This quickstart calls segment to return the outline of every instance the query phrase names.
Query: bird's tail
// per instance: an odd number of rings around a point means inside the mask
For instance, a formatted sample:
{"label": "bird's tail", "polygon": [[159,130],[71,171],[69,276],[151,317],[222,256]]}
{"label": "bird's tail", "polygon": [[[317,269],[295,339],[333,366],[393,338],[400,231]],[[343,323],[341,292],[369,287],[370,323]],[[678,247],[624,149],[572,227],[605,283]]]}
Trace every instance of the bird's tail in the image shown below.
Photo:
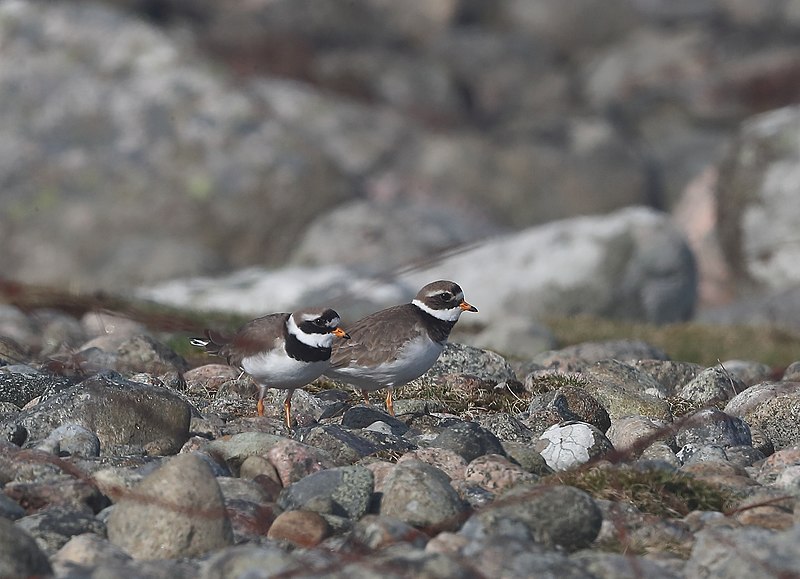
{"label": "bird's tail", "polygon": [[219,356],[221,348],[227,344],[229,340],[222,335],[212,330],[205,330],[204,333],[207,339],[195,338],[190,340],[190,344],[196,347],[203,349],[206,353]]}

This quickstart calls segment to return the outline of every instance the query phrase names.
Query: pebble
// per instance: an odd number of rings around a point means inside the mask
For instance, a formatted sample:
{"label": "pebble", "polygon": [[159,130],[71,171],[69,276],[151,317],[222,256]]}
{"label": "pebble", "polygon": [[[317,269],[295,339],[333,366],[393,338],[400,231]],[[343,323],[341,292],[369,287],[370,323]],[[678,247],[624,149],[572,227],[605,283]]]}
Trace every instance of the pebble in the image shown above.
{"label": "pebble", "polygon": [[462,456],[451,450],[445,448],[431,447],[429,448],[422,448],[405,453],[398,459],[397,463],[401,464],[406,461],[411,460],[416,460],[424,462],[441,470],[452,480],[461,480],[465,478],[465,473],[468,463]]}
{"label": "pebble", "polygon": [[77,506],[53,506],[22,518],[16,521],[16,525],[31,535],[43,551],[49,555],[53,555],[67,543],[72,537],[86,533],[93,533],[104,537],[106,530],[106,525],[94,516],[91,510]]}
{"label": "pebble", "polygon": [[731,577],[794,576],[800,565],[800,553],[797,549],[797,545],[800,540],[800,527],[796,526],[778,533],[765,529],[749,527],[731,529],[722,527],[705,529],[697,533],[695,542],[686,565],[686,576],[691,577]]}
{"label": "pebble", "polygon": [[563,471],[585,463],[592,459],[600,457],[613,450],[613,446],[601,431],[591,424],[569,421],[550,427],[541,434],[536,444],[535,448],[554,471]]}
{"label": "pebble", "polygon": [[476,458],[467,465],[464,478],[465,481],[479,486],[485,490],[495,493],[511,488],[522,482],[533,482],[538,478],[518,465],[514,464],[505,457],[500,455],[488,454]]}
{"label": "pebble", "polygon": [[743,445],[750,446],[752,442],[750,430],[746,422],[741,419],[715,409],[703,409],[682,421],[675,435],[675,441],[679,448],[690,444],[697,446],[717,445],[724,448]]}
{"label": "pebble", "polygon": [[617,360],[606,360],[594,363],[583,371],[580,375],[586,382],[585,389],[591,395],[605,408],[611,420],[633,415],[643,416],[664,420],[671,420],[670,406],[662,397],[660,384],[646,372]]}
{"label": "pebble", "polygon": [[546,486],[520,485],[503,494],[493,505],[474,514],[468,519],[459,532],[472,539],[495,535],[509,540],[531,541],[552,547],[559,547],[571,552],[589,546],[599,533],[603,518],[602,514],[596,503],[587,493],[569,486]]}
{"label": "pebble", "polygon": [[283,574],[289,575],[305,567],[300,560],[288,552],[273,544],[262,545],[244,544],[217,550],[202,563],[198,577],[202,579],[226,579],[232,577],[264,577],[279,576]]}
{"label": "pebble", "polygon": [[459,422],[446,428],[431,442],[429,446],[450,450],[460,455],[468,462],[480,456],[487,454],[497,454],[504,455],[505,452],[499,439],[492,433],[475,422]]}
{"label": "pebble", "polygon": [[280,508],[286,510],[307,509],[357,520],[367,512],[371,501],[373,489],[373,473],[363,466],[346,466],[330,468],[313,473],[286,487],[278,498],[277,503]]}
{"label": "pebble", "polygon": [[615,419],[606,433],[607,438],[619,452],[636,456],[657,441],[673,438],[669,430],[669,424],[664,421],[642,416],[629,416]]}
{"label": "pebble", "polygon": [[285,511],[277,516],[270,527],[267,535],[269,539],[287,541],[300,547],[312,548],[318,545],[331,534],[331,530],[326,520],[319,514],[313,511],[299,510]]}
{"label": "pebble", "polygon": [[72,456],[95,457],[100,456],[101,443],[96,434],[90,430],[78,424],[63,424],[51,432],[45,439],[38,444],[36,448],[60,456]]}
{"label": "pebble", "polygon": [[680,388],[676,393],[678,397],[692,402],[698,405],[709,406],[730,400],[737,394],[745,390],[747,386],[739,377],[719,367],[711,367],[702,371],[692,380]]}
{"label": "pebble", "polygon": [[383,493],[380,505],[380,515],[393,517],[427,532],[434,532],[458,529],[466,512],[466,506],[450,484],[449,477],[441,470],[420,461],[408,460],[398,465],[388,473],[383,485]]}
{"label": "pebble", "polygon": [[122,563],[132,559],[127,553],[96,533],[85,533],[72,536],[52,557],[52,561],[55,566],[62,566],[70,564],[89,567],[105,565],[112,563]]}
{"label": "pebble", "polygon": [[800,400],[800,382],[764,382],[759,384],[752,386],[739,394],[729,401],[725,408],[725,412],[742,419],[747,423],[758,426],[777,449],[788,447],[800,444],[800,422],[796,418],[796,410]]}
{"label": "pebble", "polygon": [[406,543],[423,550],[430,539],[427,535],[418,529],[399,519],[382,515],[368,514],[358,520],[353,529],[351,538],[358,544],[372,550],[382,549],[400,543]]}

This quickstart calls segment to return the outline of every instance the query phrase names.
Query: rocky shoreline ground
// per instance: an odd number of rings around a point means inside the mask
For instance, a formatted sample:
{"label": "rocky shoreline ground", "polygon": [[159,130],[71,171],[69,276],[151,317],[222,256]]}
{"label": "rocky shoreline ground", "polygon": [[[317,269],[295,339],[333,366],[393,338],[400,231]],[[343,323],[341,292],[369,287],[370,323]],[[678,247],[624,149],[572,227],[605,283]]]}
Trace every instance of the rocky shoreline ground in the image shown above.
{"label": "rocky shoreline ground", "polygon": [[[709,368],[669,359],[659,348],[635,341],[582,344],[511,364],[496,353],[451,343],[433,370],[398,393],[395,419],[376,406],[364,406],[350,390],[323,381],[295,394],[293,412],[298,424],[290,433],[282,423],[278,392],[266,417],[254,417],[253,385],[213,359],[188,362],[136,322],[94,312],[79,319],[50,309],[24,313],[4,305],[0,405],[0,576],[261,577],[527,577],[701,577],[782,576],[800,567],[794,509],[800,485],[800,428],[793,414],[800,392],[795,364],[778,377],[760,362],[731,361]],[[56,344],[75,343],[68,355]]]}

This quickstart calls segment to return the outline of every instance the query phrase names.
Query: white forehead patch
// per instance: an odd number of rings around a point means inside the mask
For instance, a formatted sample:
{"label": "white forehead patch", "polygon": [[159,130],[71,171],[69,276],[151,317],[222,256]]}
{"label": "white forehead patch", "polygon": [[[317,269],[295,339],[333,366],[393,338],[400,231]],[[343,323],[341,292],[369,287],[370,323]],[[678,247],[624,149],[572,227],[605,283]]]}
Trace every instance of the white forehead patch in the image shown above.
{"label": "white forehead patch", "polygon": [[441,310],[431,308],[418,299],[412,300],[412,304],[434,317],[441,320],[452,322],[457,321],[463,310],[457,306],[453,308]]}
{"label": "white forehead patch", "polygon": [[[432,290],[426,294],[426,297],[432,297],[442,295],[447,290]],[[464,297],[463,291],[454,294],[455,299],[459,301],[463,301]]]}
{"label": "white forehead patch", "polygon": [[[319,314],[311,313],[305,313],[301,315],[301,322],[305,322],[312,321],[316,320],[319,316]],[[335,317],[326,323],[326,326],[333,329],[337,327],[340,323],[340,317]]]}
{"label": "white forehead patch", "polygon": [[[299,328],[294,320],[293,316],[290,316],[287,325],[288,332],[296,337],[301,342],[306,345],[319,348],[329,348],[333,345],[334,336],[332,333],[318,334],[315,333],[311,334],[304,332]],[[315,320],[315,315],[310,318]]]}

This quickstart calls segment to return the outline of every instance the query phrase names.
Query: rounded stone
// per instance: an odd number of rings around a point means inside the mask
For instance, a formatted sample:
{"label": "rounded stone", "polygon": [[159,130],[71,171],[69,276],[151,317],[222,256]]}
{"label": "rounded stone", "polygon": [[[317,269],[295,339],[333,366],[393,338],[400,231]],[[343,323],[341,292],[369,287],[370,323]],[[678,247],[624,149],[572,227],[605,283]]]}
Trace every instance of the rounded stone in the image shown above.
{"label": "rounded stone", "polygon": [[158,559],[196,556],[233,544],[233,535],[230,521],[226,513],[220,488],[209,466],[202,459],[189,454],[174,457],[144,479],[135,487],[120,496],[108,520],[108,537],[111,542],[122,548],[136,559]]}
{"label": "rounded stone", "polygon": [[564,422],[553,426],[544,431],[535,445],[536,450],[541,454],[549,467],[556,471],[562,471],[587,462],[593,458],[601,456],[607,452],[613,450],[613,446],[601,431],[592,425],[581,422]]}
{"label": "rounded stone", "polygon": [[381,516],[395,517],[415,527],[431,531],[454,530],[460,526],[465,510],[465,505],[451,485],[448,476],[439,469],[419,461],[410,460],[399,464],[388,474],[384,483],[380,511]]}
{"label": "rounded stone", "polygon": [[53,573],[48,559],[31,536],[16,525],[10,520],[0,517],[0,577],[17,577],[48,576]]}
{"label": "rounded stone", "polygon": [[746,385],[741,379],[722,368],[712,367],[702,371],[692,380],[677,390],[677,397],[702,405],[710,405],[729,400],[746,389]]}
{"label": "rounded stone", "polygon": [[398,465],[410,460],[418,460],[440,469],[452,480],[464,479],[465,471],[468,463],[462,456],[453,451],[443,448],[432,448],[422,448],[406,453],[397,460]]}
{"label": "rounded stone", "polygon": [[443,431],[430,443],[431,447],[445,448],[459,454],[468,462],[485,454],[505,454],[500,440],[493,434],[476,423],[472,422],[459,422],[448,427]]}
{"label": "rounded stone", "polygon": [[534,482],[538,478],[518,465],[514,464],[503,456],[488,454],[477,458],[470,462],[465,471],[465,482],[477,485],[490,492],[499,492],[512,487],[521,482]]}
{"label": "rounded stone", "polygon": [[270,527],[266,537],[275,540],[285,540],[298,546],[310,548],[319,545],[324,539],[330,535],[330,528],[324,517],[317,512],[301,510],[281,512]]}
{"label": "rounded stone", "polygon": [[745,421],[715,409],[706,409],[698,412],[689,417],[682,423],[675,435],[676,444],[681,447],[691,444],[698,446],[716,445],[723,447],[746,445],[751,445],[752,441],[749,427]]}
{"label": "rounded stone", "polygon": [[51,452],[59,456],[68,456],[97,457],[100,453],[100,441],[96,434],[90,430],[78,424],[63,424],[52,431],[45,440],[40,443],[37,448]]}
{"label": "rounded stone", "polygon": [[461,534],[473,539],[492,535],[518,539],[527,539],[552,547],[558,546],[570,552],[589,546],[599,534],[603,516],[595,501],[585,492],[570,486],[545,486],[519,485],[504,494],[492,505],[474,514],[463,526]]}
{"label": "rounded stone", "polygon": [[372,497],[374,481],[372,471],[362,466],[348,466],[325,469],[315,472],[288,486],[281,492],[277,502],[280,508],[287,510],[304,509],[347,517],[351,519],[358,519],[366,513]]}

